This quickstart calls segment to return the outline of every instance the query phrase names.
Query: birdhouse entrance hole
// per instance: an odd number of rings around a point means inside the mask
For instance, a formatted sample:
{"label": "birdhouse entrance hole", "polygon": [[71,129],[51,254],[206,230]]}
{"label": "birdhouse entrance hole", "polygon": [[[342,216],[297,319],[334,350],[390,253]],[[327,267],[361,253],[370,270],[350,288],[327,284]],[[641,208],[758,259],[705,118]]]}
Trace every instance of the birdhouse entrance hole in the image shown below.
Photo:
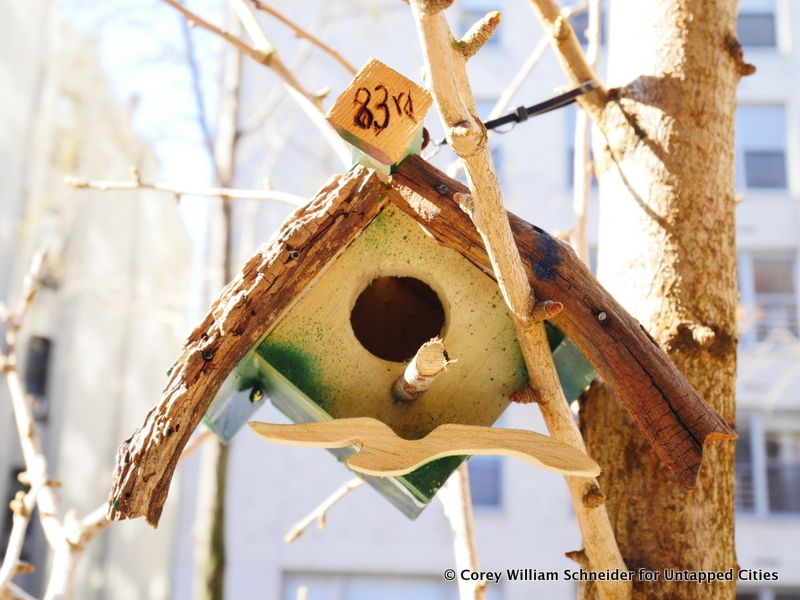
{"label": "birdhouse entrance hole", "polygon": [[359,295],[352,310],[350,320],[355,336],[368,351],[379,358],[397,362],[405,362],[412,358],[422,344],[441,334],[445,321],[445,310],[435,290],[421,280],[412,277],[382,276],[374,278]]}

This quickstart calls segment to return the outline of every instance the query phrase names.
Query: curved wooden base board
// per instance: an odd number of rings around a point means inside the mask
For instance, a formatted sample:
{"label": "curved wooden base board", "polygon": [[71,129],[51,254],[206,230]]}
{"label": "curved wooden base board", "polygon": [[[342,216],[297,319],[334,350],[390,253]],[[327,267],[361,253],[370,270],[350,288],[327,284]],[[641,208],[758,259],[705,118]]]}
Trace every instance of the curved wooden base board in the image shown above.
{"label": "curved wooden base board", "polygon": [[276,424],[253,422],[248,424],[258,435],[271,442],[298,446],[328,448],[356,447],[358,451],[347,459],[347,466],[356,472],[377,476],[402,476],[438,458],[467,455],[494,455],[513,456],[540,468],[573,476],[593,477],[599,475],[600,467],[582,451],[534,431],[453,424],[440,425],[422,439],[408,440],[397,436],[391,428],[376,419],[363,417],[299,424]]}

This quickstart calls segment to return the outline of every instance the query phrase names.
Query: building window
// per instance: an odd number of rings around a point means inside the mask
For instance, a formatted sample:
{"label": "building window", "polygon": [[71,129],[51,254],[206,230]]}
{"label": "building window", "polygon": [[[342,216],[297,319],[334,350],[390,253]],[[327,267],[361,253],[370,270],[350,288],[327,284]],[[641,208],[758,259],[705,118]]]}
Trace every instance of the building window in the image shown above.
{"label": "building window", "polygon": [[[501,2],[498,0],[493,1],[489,0],[462,0],[457,6],[460,8],[456,30],[461,38],[476,23],[488,13],[494,11],[499,10]],[[487,47],[496,47],[500,45],[501,27],[498,27],[485,45]]]}
{"label": "building window", "polygon": [[800,415],[795,414],[771,415],[768,419],[758,412],[740,418],[739,438],[736,453],[736,510],[761,516],[788,514],[800,516]]}
{"label": "building window", "polygon": [[40,422],[46,422],[48,415],[47,393],[51,358],[52,343],[49,338],[38,336],[31,336],[28,341],[25,353],[24,369],[25,389],[34,401],[34,418]]}
{"label": "building window", "polygon": [[775,48],[777,44],[775,9],[775,0],[742,0],[737,21],[738,38],[742,46],[746,48]]}
{"label": "building window", "polygon": [[738,427],[739,438],[736,443],[735,458],[735,505],[738,510],[748,513],[754,513],[756,504],[753,476],[753,454],[751,444],[751,436],[749,424],[746,420],[742,419],[743,423]]}
{"label": "building window", "polygon": [[766,461],[769,508],[770,513],[800,513],[800,431],[769,431],[765,433],[766,451]]}
{"label": "building window", "polygon": [[738,108],[736,118],[736,183],[738,188],[757,189],[785,189],[787,185],[786,152],[786,123],[784,106],[778,105],[745,105]]}
{"label": "building window", "polygon": [[741,254],[739,262],[739,284],[742,307],[742,320],[740,331],[743,345],[768,339],[772,337],[789,335],[797,338],[800,334],[798,319],[797,285],[796,276],[797,268],[795,252],[753,252]]}
{"label": "building window", "polygon": [[473,505],[478,508],[492,508],[497,509],[502,507],[502,460],[500,456],[488,455],[472,456],[468,462],[470,489]]}

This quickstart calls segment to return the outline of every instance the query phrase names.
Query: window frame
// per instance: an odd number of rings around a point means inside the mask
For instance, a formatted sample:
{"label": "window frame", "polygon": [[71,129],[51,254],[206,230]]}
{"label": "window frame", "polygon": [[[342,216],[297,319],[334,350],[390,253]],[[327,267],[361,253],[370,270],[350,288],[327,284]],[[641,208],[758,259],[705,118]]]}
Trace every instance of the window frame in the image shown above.
{"label": "window frame", "polygon": [[741,306],[744,312],[744,329],[739,332],[740,347],[747,348],[752,347],[759,342],[769,338],[769,332],[763,339],[759,339],[756,315],[757,301],[759,294],[756,290],[755,271],[754,262],[758,259],[779,259],[788,258],[793,262],[795,322],[800,328],[800,257],[796,248],[765,250],[743,250],[738,253],[737,261],[738,273],[738,284]]}
{"label": "window frame", "polygon": [[[735,119],[736,134],[734,144],[735,189],[743,191],[761,194],[790,194],[791,182],[791,172],[789,158],[789,140],[787,132],[790,115],[785,102],[779,101],[777,102],[740,102],[737,107]],[[767,147],[755,146],[746,144],[744,140],[744,128],[740,127],[743,113],[749,109],[777,109],[782,113],[783,126],[779,128],[782,138],[774,145]],[[782,153],[783,157],[783,185],[771,187],[761,186],[749,186],[747,179],[747,154],[763,155],[771,152]]]}
{"label": "window frame", "polygon": [[[777,15],[777,11],[774,6],[771,11],[767,9],[749,9],[740,10],[737,15],[737,36],[744,49],[748,51],[762,51],[771,52],[779,50],[779,36]],[[769,17],[772,21],[772,44],[747,44],[742,41],[740,25],[740,20],[747,17]]]}
{"label": "window frame", "polygon": [[[742,429],[749,435],[750,447],[750,463],[752,471],[753,489],[753,510],[742,509],[736,504],[735,509],[737,517],[777,520],[787,520],[796,521],[800,520],[800,511],[774,511],[770,510],[768,472],[767,467],[768,463],[766,443],[767,433],[784,430],[791,427],[787,425],[785,417],[770,416],[766,420],[764,414],[758,411],[749,411],[738,416],[739,423],[747,422],[747,427]],[[796,425],[796,429],[800,432],[800,414],[789,421]],[[781,427],[773,426],[772,422],[781,423]]]}
{"label": "window frame", "polygon": [[[493,455],[474,455],[467,460],[467,468],[469,473],[470,493],[472,500],[473,509],[477,512],[485,512],[492,513],[503,512],[505,507],[504,480],[504,463],[501,456]],[[480,503],[475,500],[476,495],[473,488],[477,481],[478,477],[473,477],[474,473],[473,468],[482,463],[491,464],[496,470],[496,503]]]}

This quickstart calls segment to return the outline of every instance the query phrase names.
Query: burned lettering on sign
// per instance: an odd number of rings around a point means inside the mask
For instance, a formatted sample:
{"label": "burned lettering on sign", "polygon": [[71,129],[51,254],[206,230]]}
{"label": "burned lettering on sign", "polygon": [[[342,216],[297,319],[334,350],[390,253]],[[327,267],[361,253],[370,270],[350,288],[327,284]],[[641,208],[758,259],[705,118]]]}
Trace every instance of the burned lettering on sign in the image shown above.
{"label": "burned lettering on sign", "polygon": [[[353,116],[353,122],[358,127],[365,130],[374,129],[376,137],[390,125],[392,113],[387,102],[390,96],[389,89],[382,83],[373,88],[373,92],[382,92],[382,95],[376,94],[375,101],[370,109],[370,103],[373,99],[372,92],[366,87],[359,87],[353,97],[353,106],[358,107]],[[413,123],[417,122],[414,112],[412,96],[410,91],[391,95],[398,118],[409,118]],[[378,116],[382,117],[379,123]]]}

